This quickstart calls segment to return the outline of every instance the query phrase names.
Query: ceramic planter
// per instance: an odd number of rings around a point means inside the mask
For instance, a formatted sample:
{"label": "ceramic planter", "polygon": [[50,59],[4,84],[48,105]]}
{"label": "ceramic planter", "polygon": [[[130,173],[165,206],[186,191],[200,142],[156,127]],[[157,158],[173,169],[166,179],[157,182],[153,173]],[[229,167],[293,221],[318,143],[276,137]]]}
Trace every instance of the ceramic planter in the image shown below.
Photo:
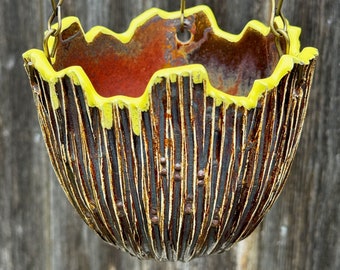
{"label": "ceramic planter", "polygon": [[133,20],[127,32],[118,35],[103,27],[96,27],[85,34],[76,18],[70,17],[63,20],[55,55],[50,63],[42,51],[34,49],[24,53],[25,67],[30,80],[41,127],[52,164],[62,187],[71,203],[86,223],[106,241],[142,259],[153,258],[157,260],[187,261],[195,257],[224,251],[251,233],[261,221],[282,190],[297,148],[306,111],[317,51],[313,48],[299,49],[300,28],[289,26],[290,48],[287,54],[280,56],[276,50],[275,37],[268,27],[257,21],[250,21],[239,35],[228,34],[219,29],[210,8],[199,6],[186,10],[185,28],[192,34],[188,40],[181,41],[177,36],[180,26],[180,13],[152,9]]}

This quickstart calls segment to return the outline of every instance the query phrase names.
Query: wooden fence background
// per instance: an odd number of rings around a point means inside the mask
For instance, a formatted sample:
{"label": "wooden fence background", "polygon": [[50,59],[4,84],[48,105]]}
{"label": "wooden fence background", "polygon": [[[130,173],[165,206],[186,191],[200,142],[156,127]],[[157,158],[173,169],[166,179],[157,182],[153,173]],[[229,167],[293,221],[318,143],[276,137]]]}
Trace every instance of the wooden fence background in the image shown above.
{"label": "wooden fence background", "polygon": [[[320,52],[308,113],[299,149],[287,184],[281,196],[263,222],[251,237],[237,245],[227,253],[195,260],[189,263],[158,263],[151,261],[140,261],[103,243],[96,234],[86,227],[68,202],[57,182],[48,159],[39,128],[30,88],[22,64],[21,53],[32,47],[41,47],[41,41],[51,7],[49,0],[0,0],[0,219],[0,270],[85,270],[146,269],[151,270],[198,269],[274,269],[279,270],[306,269],[311,270],[340,269],[340,104],[339,73],[340,63],[339,54],[339,0],[284,0],[284,11],[290,22],[303,28],[302,46],[316,46]],[[104,25],[116,31],[124,31],[133,17],[153,6],[169,10],[179,10],[179,1],[149,0],[64,0],[63,15],[77,15],[87,31],[93,25]],[[187,0],[187,7],[203,3],[211,6],[222,29],[238,33],[248,20],[255,18],[267,22],[270,11],[270,1],[234,0]]]}

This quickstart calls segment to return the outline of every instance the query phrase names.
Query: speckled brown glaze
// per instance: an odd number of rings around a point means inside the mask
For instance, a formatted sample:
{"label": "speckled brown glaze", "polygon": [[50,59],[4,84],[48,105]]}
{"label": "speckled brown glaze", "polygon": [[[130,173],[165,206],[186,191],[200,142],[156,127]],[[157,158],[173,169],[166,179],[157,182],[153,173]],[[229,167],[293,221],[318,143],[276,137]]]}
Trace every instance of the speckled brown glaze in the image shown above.
{"label": "speckled brown glaze", "polygon": [[[295,64],[293,70],[284,76],[277,87],[263,94],[255,108],[249,110],[235,105],[216,104],[214,98],[207,96],[205,81],[196,84],[191,75],[163,78],[153,85],[148,97],[150,109],[141,113],[141,132],[137,136],[132,129],[129,110],[118,105],[112,105],[113,125],[108,129],[101,127],[101,112],[95,107],[89,107],[82,88],[65,75],[55,85],[55,91],[60,105],[54,109],[49,89],[51,82],[46,82],[31,64],[25,64],[31,83],[41,126],[52,163],[59,180],[68,198],[85,222],[106,241],[142,259],[151,258],[162,261],[187,261],[193,258],[223,251],[250,234],[261,221],[278,196],[285,182],[296,151],[306,111],[315,60],[306,65]],[[118,85],[137,90],[130,95],[137,96],[141,94],[154,71],[175,63],[201,63],[207,67],[209,76],[226,76],[213,70],[215,66],[231,69],[242,78],[250,71],[242,63],[251,59],[255,76],[247,79],[246,84],[250,83],[258,76],[268,76],[277,62],[277,57],[272,37],[265,39],[254,31],[246,32],[240,43],[230,44],[226,41],[219,40],[211,33],[204,17],[197,18],[189,18],[194,42],[199,42],[204,38],[206,44],[194,49],[187,45],[181,54],[173,52],[166,57],[162,54],[164,42],[163,38],[168,37],[169,50],[177,49],[178,43],[164,28],[178,27],[178,20],[168,22],[154,17],[157,31],[147,38],[152,40],[152,48],[144,48],[143,38],[131,45],[131,49],[147,68],[136,77],[136,72],[141,70],[141,64],[136,65],[128,56],[131,52],[129,46],[117,54],[110,51],[110,46],[122,46],[110,36],[100,36],[92,44],[86,45],[75,24],[64,34],[64,40],[59,45],[54,67],[58,69],[77,64],[82,66],[100,94],[110,96],[124,93]],[[116,58],[131,70],[130,82],[122,78],[110,90],[106,86],[115,83],[108,73],[112,68],[118,76],[121,72],[115,62]],[[96,41],[105,44],[97,48],[107,48],[110,57],[104,60],[95,57],[98,61],[88,62],[88,55],[97,53]],[[137,36],[150,31],[148,24],[136,32]],[[230,92],[222,79],[221,90]],[[242,95],[242,89],[238,87],[231,92]],[[247,46],[250,40],[258,42],[258,46]]]}
{"label": "speckled brown glaze", "polygon": [[255,79],[264,78],[270,76],[276,66],[279,56],[275,46],[274,34],[263,35],[250,27],[238,43],[229,41],[215,34],[208,18],[204,11],[186,18],[186,29],[193,34],[190,42],[181,42],[176,38],[180,23],[178,19],[163,19],[158,16],[151,18],[149,22],[137,28],[131,41],[125,44],[111,35],[101,35],[96,37],[93,42],[88,44],[79,25],[75,23],[63,32],[57,47],[56,61],[53,66],[57,70],[78,65],[82,67],[99,94],[106,97],[117,95],[127,95],[131,97],[138,97],[142,95],[150,79],[155,72],[163,68],[174,67],[189,64],[202,64],[207,70],[210,81],[214,87],[226,93],[236,95],[247,95],[252,86]]}

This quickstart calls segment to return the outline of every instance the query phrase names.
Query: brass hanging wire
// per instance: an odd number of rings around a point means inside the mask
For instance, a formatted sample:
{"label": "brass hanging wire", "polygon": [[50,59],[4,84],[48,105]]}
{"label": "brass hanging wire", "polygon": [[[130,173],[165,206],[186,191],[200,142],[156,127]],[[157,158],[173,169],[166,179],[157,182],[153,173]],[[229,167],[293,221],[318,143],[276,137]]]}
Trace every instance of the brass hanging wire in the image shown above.
{"label": "brass hanging wire", "polygon": [[[283,37],[285,41],[285,49],[286,53],[288,53],[290,48],[290,41],[289,36],[287,30],[288,25],[288,21],[286,17],[283,15],[282,8],[283,0],[279,0],[276,8],[276,0],[271,0],[272,6],[271,16],[270,23],[270,27],[272,32],[276,37],[276,46],[281,57],[284,53],[284,49],[283,51],[282,45],[279,38]],[[281,18],[283,24],[283,28],[279,28],[279,27],[275,22],[275,17],[280,17],[280,20]]]}
{"label": "brass hanging wire", "polygon": [[181,0],[181,4],[180,9],[181,15],[180,20],[181,26],[180,28],[182,32],[184,29],[184,13],[186,4],[186,0]]}
{"label": "brass hanging wire", "polygon": [[[51,0],[52,9],[52,13],[48,21],[48,28],[46,32],[45,32],[43,44],[44,51],[49,61],[51,62],[51,58],[55,56],[57,41],[58,36],[60,33],[62,27],[61,6],[63,4],[64,0],[59,0],[57,4],[55,0]],[[52,37],[56,38],[55,39],[52,47],[50,51],[49,47],[49,39]],[[53,21],[57,18],[57,28],[52,28]]]}

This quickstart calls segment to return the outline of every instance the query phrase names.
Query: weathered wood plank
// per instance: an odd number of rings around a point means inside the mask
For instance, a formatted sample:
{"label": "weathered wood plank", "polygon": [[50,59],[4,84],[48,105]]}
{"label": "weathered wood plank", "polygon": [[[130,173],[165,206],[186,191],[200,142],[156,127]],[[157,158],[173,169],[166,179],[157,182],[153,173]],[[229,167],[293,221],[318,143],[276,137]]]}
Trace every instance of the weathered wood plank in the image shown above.
{"label": "weathered wood plank", "polygon": [[[282,194],[264,221],[251,237],[237,245],[231,250],[223,254],[195,260],[187,264],[179,263],[158,263],[150,261],[139,261],[105,244],[82,222],[66,199],[58,184],[51,167],[41,137],[31,93],[22,65],[21,53],[32,47],[41,47],[41,39],[50,10],[50,1],[42,0],[23,1],[15,0],[10,1],[4,0],[0,7],[0,213],[0,270],[43,269],[79,269],[83,270],[112,269],[255,269],[340,269],[340,203],[340,142],[339,45],[339,2],[330,0],[321,1],[285,0],[284,10],[291,23],[302,27],[302,45],[319,47],[320,54],[302,140],[288,182]],[[78,16],[87,31],[92,25],[104,25],[116,31],[124,31],[133,17],[152,6],[173,10],[179,9],[179,1],[159,1],[153,0],[133,1],[84,0],[80,1],[64,1],[63,14]],[[211,6],[221,27],[233,33],[239,32],[247,21],[253,18],[266,21],[269,17],[269,1],[231,0],[224,1],[210,0],[203,1],[187,0],[187,6],[192,6],[196,3],[204,3]]]}

